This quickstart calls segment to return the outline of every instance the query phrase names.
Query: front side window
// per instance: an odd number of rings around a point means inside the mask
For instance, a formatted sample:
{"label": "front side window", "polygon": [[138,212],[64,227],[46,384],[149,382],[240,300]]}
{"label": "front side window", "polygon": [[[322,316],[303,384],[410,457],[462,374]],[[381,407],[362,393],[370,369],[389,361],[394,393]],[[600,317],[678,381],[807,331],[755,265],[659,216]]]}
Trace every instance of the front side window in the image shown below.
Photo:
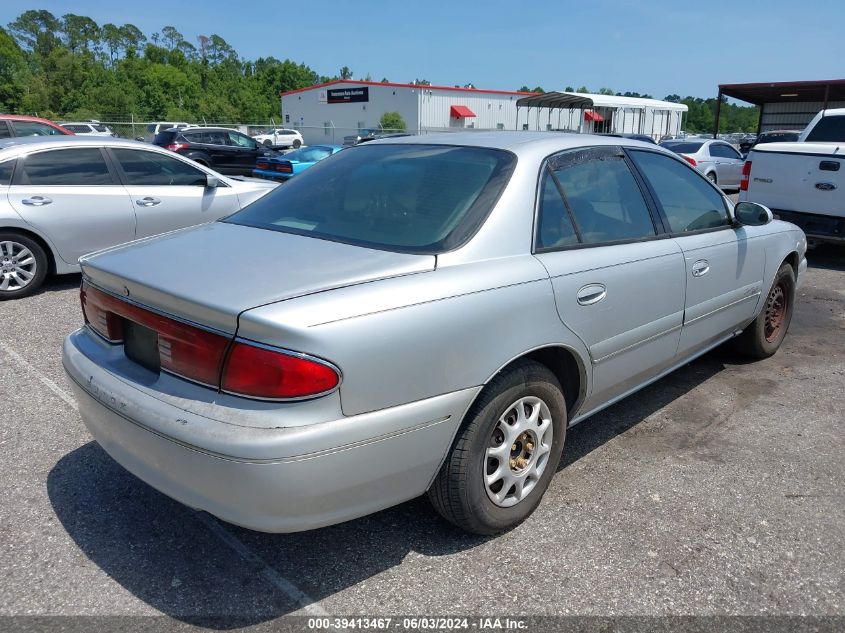
{"label": "front side window", "polygon": [[236,132],[227,132],[228,144],[231,145],[253,149],[256,145],[255,141],[243,135]]}
{"label": "front side window", "polygon": [[75,185],[79,186],[108,185],[114,184],[106,163],[99,148],[74,148],[39,152],[28,156],[24,159],[19,176],[15,176],[16,184],[47,186],[53,185],[60,186]]}
{"label": "front side window", "polygon": [[46,124],[33,121],[15,121],[13,120],[9,122],[11,124],[16,136],[20,137],[25,136],[41,136],[62,135],[61,131]]}
{"label": "front side window", "polygon": [[516,160],[513,154],[501,150],[471,147],[415,144],[388,144],[350,148],[324,160],[224,221],[233,223],[386,250],[413,253],[438,253],[461,246],[481,226],[512,173]]}
{"label": "front side window", "polygon": [[697,230],[717,228],[729,225],[729,220],[723,196],[697,172],[674,158],[653,152],[631,151],[630,155],[652,187],[668,221],[672,233],[683,233]]}
{"label": "front side window", "polygon": [[582,155],[569,160],[560,167],[553,167],[552,171],[559,184],[563,194],[563,200],[577,226],[584,244],[595,244],[652,237],[657,234],[650,214],[636,180],[622,157],[614,156],[589,157]]}
{"label": "front side window", "polygon": [[723,144],[711,144],[709,147],[710,156],[720,158],[737,159],[737,160],[741,159],[741,155],[729,145]]}
{"label": "front side window", "polygon": [[120,164],[129,185],[182,186],[205,186],[207,179],[205,173],[178,159],[157,153],[139,150],[115,148],[111,150],[114,156]]}

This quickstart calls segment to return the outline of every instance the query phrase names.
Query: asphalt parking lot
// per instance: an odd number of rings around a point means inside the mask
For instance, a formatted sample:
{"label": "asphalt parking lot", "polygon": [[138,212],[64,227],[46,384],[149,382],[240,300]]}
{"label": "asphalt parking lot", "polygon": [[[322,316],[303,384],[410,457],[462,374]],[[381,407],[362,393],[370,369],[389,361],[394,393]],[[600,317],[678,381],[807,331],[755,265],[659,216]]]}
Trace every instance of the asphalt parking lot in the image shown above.
{"label": "asphalt parking lot", "polygon": [[165,615],[188,624],[224,616],[215,626],[265,623],[286,614],[677,615],[845,615],[845,314],[845,250],[815,250],[785,346],[770,360],[747,364],[723,349],[711,353],[569,431],[560,469],[538,511],[524,525],[496,539],[470,537],[446,525],[422,498],[347,524],[291,535],[266,535],[234,527],[174,502],[123,471],[92,441],[76,413],[60,361],[61,338],[81,324],[76,275],[52,280],[34,297],[0,304],[0,435],[4,456],[0,464],[0,575],[3,579],[0,615]]}

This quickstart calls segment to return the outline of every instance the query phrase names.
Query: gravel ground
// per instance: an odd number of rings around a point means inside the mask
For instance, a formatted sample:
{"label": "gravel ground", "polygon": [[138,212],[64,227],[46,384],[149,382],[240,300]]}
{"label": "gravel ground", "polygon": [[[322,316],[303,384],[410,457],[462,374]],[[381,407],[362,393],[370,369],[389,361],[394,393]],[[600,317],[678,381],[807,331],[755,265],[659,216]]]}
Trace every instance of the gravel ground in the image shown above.
{"label": "gravel ground", "polygon": [[421,499],[342,525],[294,535],[266,535],[230,526],[172,501],[122,470],[90,439],[75,410],[60,360],[61,339],[80,324],[77,275],[55,279],[34,298],[0,304],[0,439],[2,443],[0,525],[0,615],[166,615],[175,623],[203,623],[211,615],[237,619],[214,621],[216,628],[271,622],[284,614],[697,615],[845,615],[845,437],[843,433],[845,370],[845,250],[828,249],[811,252],[811,265],[785,345],[773,359],[745,364],[723,349],[713,352],[570,430],[559,471],[535,516],[517,529],[494,540],[467,536],[447,526]]}

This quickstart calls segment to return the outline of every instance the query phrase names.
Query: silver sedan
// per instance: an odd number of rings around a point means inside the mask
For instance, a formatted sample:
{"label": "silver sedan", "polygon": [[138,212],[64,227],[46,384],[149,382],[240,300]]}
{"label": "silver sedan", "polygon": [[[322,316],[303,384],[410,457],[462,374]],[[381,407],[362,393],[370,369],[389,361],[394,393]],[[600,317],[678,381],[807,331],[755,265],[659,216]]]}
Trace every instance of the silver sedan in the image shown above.
{"label": "silver sedan", "polygon": [[724,189],[738,189],[740,184],[742,168],[745,161],[741,154],[729,143],[714,139],[689,139],[665,141],[659,145],[678,154],[703,174],[714,184]]}
{"label": "silver sedan", "polygon": [[63,358],[85,425],[106,451],[133,474],[179,501],[245,527],[274,532],[304,530],[351,519],[427,493],[445,519],[471,532],[493,534],[516,526],[538,506],[561,458],[567,428],[727,340],[753,359],[774,355],[787,333],[798,286],[806,270],[804,233],[754,203],[733,204],[686,161],[653,145],[621,138],[517,132],[432,135],[376,141],[337,153],[228,219],[84,257],[81,299],[86,325],[66,338]]}
{"label": "silver sedan", "polygon": [[0,300],[21,297],[32,293],[40,286],[49,271],[61,274],[79,271],[79,257],[93,251],[180,228],[216,220],[234,212],[270,191],[276,184],[260,180],[228,178],[165,150],[143,143],[93,137],[56,136],[20,138],[0,141]]}

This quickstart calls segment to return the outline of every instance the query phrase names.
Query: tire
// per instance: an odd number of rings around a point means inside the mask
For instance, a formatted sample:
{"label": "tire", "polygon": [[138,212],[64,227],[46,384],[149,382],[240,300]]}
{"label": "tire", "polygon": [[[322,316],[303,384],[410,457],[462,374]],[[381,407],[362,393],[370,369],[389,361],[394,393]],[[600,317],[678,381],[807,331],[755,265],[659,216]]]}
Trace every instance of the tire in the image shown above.
{"label": "tire", "polygon": [[301,147],[303,142],[298,139],[295,139],[292,144],[292,148],[297,149]]}
{"label": "tire", "polygon": [[270,148],[272,147],[272,143],[270,139],[266,139],[263,141],[263,145],[268,148]]}
{"label": "tire", "polygon": [[791,265],[784,263],[778,270],[761,312],[753,322],[746,327],[743,331],[734,341],[734,348],[743,355],[756,359],[768,358],[777,352],[785,337],[792,318],[796,288],[794,271]]}
{"label": "tire", "polygon": [[707,179],[712,183],[712,184],[717,185],[717,178],[715,172],[711,172],[706,174]]}
{"label": "tire", "polygon": [[[522,360],[496,375],[484,389],[465,417],[451,450],[428,492],[430,501],[439,514],[456,526],[468,532],[484,535],[491,535],[506,531],[520,524],[535,510],[556,471],[563,449],[567,424],[566,404],[558,380],[548,368],[534,361]],[[504,458],[499,460],[490,454],[500,449]],[[517,405],[521,405],[524,415],[519,418]],[[502,435],[509,427],[511,438]],[[541,434],[531,436],[532,429]],[[523,492],[515,491],[518,484]],[[539,415],[534,423],[535,410]],[[504,473],[500,480],[495,476]],[[486,481],[489,473],[491,484]]]}
{"label": "tire", "polygon": [[48,261],[46,253],[36,241],[22,234],[11,232],[0,232],[0,300],[15,299],[31,295],[41,286],[48,272]]}

